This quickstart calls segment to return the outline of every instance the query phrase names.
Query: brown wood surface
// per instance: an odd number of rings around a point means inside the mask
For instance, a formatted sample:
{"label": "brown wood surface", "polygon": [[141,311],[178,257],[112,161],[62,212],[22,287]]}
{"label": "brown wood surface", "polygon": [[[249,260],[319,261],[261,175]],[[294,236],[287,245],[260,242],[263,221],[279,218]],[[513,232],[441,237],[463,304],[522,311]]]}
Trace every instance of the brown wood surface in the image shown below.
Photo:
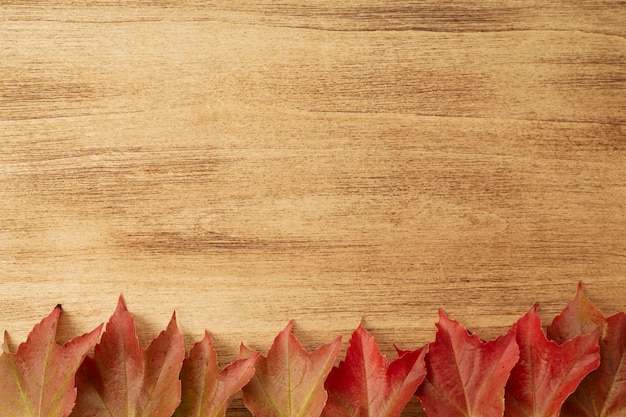
{"label": "brown wood surface", "polygon": [[[59,302],[65,307],[59,340],[81,333],[108,319],[121,292],[137,319],[142,345],[159,333],[175,308],[188,346],[209,328],[224,363],[236,357],[240,340],[264,352],[289,319],[295,319],[295,333],[309,349],[342,334],[345,342],[362,317],[384,352],[392,354],[392,342],[413,349],[433,339],[438,306],[485,338],[495,337],[538,301],[543,320],[550,320],[574,294],[577,281],[585,282],[588,295],[607,315],[626,308],[626,8],[624,1],[453,1],[415,0],[295,1],[15,1],[0,1],[0,328],[9,330],[11,347],[24,340],[29,330]],[[247,415],[238,400],[230,416]],[[421,415],[414,401],[404,415]]]}

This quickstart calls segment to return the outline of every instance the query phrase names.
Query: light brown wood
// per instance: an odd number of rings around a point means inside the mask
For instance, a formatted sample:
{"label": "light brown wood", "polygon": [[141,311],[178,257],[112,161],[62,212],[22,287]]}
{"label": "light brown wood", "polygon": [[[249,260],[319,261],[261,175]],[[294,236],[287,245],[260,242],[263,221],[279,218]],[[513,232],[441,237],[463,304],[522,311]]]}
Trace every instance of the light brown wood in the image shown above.
{"label": "light brown wood", "polygon": [[[265,353],[276,333],[294,318],[296,334],[309,349],[342,334],[346,340],[362,318],[387,354],[393,354],[392,342],[413,349],[433,339],[438,307],[487,339],[501,333],[537,301],[543,320],[549,320],[573,296],[577,282],[582,279],[592,300],[609,315],[626,307],[626,7],[622,1],[479,2],[399,1],[268,1],[180,2],[0,2],[0,329],[8,329],[13,347],[59,302],[65,308],[59,339],[66,339],[106,321],[122,292],[137,319],[142,345],[157,335],[176,309],[188,348],[208,328],[213,334],[223,364],[235,358],[240,340]],[[229,415],[246,415],[239,400]],[[421,415],[415,401],[404,414]]]}

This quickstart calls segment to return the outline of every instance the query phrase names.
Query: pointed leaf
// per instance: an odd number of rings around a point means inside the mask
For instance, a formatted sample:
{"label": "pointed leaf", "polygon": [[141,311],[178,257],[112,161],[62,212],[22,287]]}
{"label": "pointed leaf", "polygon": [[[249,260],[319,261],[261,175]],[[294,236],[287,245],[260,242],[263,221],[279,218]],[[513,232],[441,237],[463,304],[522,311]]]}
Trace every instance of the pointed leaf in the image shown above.
{"label": "pointed leaf", "polygon": [[600,335],[604,332],[606,325],[606,318],[602,312],[596,308],[594,304],[586,297],[583,290],[582,283],[579,283],[575,298],[569,302],[565,309],[556,317],[547,329],[547,335],[550,340],[553,340],[560,344],[577,336],[593,332],[596,328],[600,328]]}
{"label": "pointed leaf", "polygon": [[323,417],[399,417],[401,412],[425,377],[426,373],[424,359],[426,349],[421,349],[404,353],[389,365],[386,357],[380,353],[375,338],[360,325],[351,337],[345,360],[331,370],[325,384],[328,391],[328,401],[322,413]]}
{"label": "pointed leaf", "polygon": [[509,375],[519,356],[519,350],[512,331],[489,342],[482,342],[477,335],[470,335],[465,328],[455,321],[450,319],[440,310],[440,318],[437,324],[438,329],[435,342],[431,343],[426,358],[427,376],[417,392],[426,412],[429,417],[502,417],[504,406],[504,389]]}
{"label": "pointed leaf", "polygon": [[8,353],[10,352],[9,345],[8,347],[8,342],[9,336],[7,331],[5,329],[4,334],[4,338],[2,348],[3,352]]}
{"label": "pointed leaf", "polygon": [[57,345],[55,339],[58,321],[62,308],[58,306],[33,329],[25,343],[20,344],[16,353],[9,353],[7,346],[0,358],[0,416],[5,417],[68,417],[76,399],[75,374],[84,357],[95,344],[100,334],[102,326],[61,346]]}
{"label": "pointed leaf", "polygon": [[585,376],[598,367],[600,360],[598,342],[598,331],[572,339],[560,345],[553,341],[549,341],[543,332],[536,305],[514,325],[517,342],[520,348],[520,360],[513,370],[506,388],[506,417],[557,417],[565,400],[576,388]]}
{"label": "pointed leaf", "polygon": [[580,284],[576,296],[560,314],[554,320],[548,330],[549,337],[557,341],[564,341],[591,332],[593,328],[600,327],[601,331],[600,344],[600,352],[601,360],[599,368],[589,374],[581,383],[577,390],[566,401],[562,408],[561,417],[621,417],[626,416],[626,313],[619,313],[606,319],[603,315],[584,294]]}
{"label": "pointed leaf", "polygon": [[246,385],[254,374],[254,364],[257,354],[235,361],[220,372],[217,359],[217,355],[213,347],[213,340],[206,331],[203,340],[195,344],[191,350],[188,358],[184,361],[181,373],[182,387],[182,401],[173,417],[224,417],[226,410],[234,395]]}
{"label": "pointed leaf", "polygon": [[123,297],[120,297],[117,309],[108,322],[100,343],[95,348],[93,358],[87,357],[77,373],[78,394],[76,406],[71,417],[171,417],[180,401],[181,391],[179,375],[184,357],[184,349],[183,338],[176,325],[175,314],[172,318],[166,330],[153,340],[145,350],[140,349],[136,334],[134,321],[127,309]]}
{"label": "pointed leaf", "polygon": [[[291,332],[293,323],[289,322],[285,329],[277,336],[268,352],[267,358],[261,355],[257,359],[255,366],[255,375],[243,389],[243,395],[244,403],[255,417],[318,417],[321,413],[327,398],[327,394],[324,388],[324,382],[340,349],[341,338],[339,337],[329,344],[325,344],[310,354],[305,351],[300,343]],[[250,354],[250,350],[244,347],[241,352],[244,356]]]}

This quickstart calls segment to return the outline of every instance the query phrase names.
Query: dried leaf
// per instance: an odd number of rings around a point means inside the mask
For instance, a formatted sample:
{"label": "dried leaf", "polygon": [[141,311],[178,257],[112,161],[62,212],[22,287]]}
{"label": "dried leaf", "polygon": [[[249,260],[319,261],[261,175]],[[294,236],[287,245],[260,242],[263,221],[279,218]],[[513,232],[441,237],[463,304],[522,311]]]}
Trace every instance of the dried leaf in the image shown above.
{"label": "dried leaf", "polygon": [[76,399],[75,375],[84,357],[95,344],[101,332],[102,325],[91,332],[76,338],[60,347],[55,341],[58,321],[62,308],[58,306],[33,329],[25,343],[20,344],[16,353],[9,353],[7,346],[0,358],[0,409],[2,417],[68,417]]}
{"label": "dried leaf", "polygon": [[470,335],[465,328],[455,321],[450,319],[440,310],[440,318],[437,327],[436,339],[430,346],[426,356],[427,376],[417,392],[426,412],[429,417],[501,417],[504,409],[504,389],[511,370],[519,358],[519,350],[512,332],[488,342],[481,341],[476,334]]}
{"label": "dried leaf", "polygon": [[548,335],[553,339],[558,341],[570,339],[590,332],[594,326],[601,328],[600,347],[600,354],[601,360],[599,368],[589,374],[581,383],[577,390],[566,401],[562,408],[561,417],[621,417],[626,416],[626,315],[622,312],[607,318],[587,299],[580,284],[576,296],[568,305],[561,314],[556,317],[548,329]]}
{"label": "dried leaf", "polygon": [[181,403],[176,412],[174,417],[223,417],[234,395],[246,385],[254,374],[254,363],[257,358],[256,354],[237,360],[220,371],[217,359],[217,355],[213,347],[213,340],[206,331],[203,340],[195,344],[192,348],[188,358],[184,361],[181,373],[182,387],[182,398]]}
{"label": "dried leaf", "polygon": [[[327,394],[324,388],[324,382],[340,349],[341,341],[340,336],[332,342],[320,347],[310,354],[305,351],[300,343],[291,332],[293,323],[289,322],[285,329],[279,333],[268,352],[267,358],[260,354],[255,365],[255,375],[243,389],[243,395],[244,403],[255,417],[318,417],[321,413],[327,399]],[[246,357],[254,353],[242,345],[242,356]]]}
{"label": "dried leaf", "polygon": [[389,364],[386,357],[381,355],[374,337],[360,325],[351,337],[345,360],[331,370],[325,384],[328,391],[328,401],[322,413],[323,417],[399,417],[401,412],[425,377],[426,373],[424,360],[426,349],[404,352],[396,360]]}
{"label": "dried leaf", "polygon": [[140,349],[137,338],[134,321],[127,309],[123,297],[120,297],[117,309],[108,322],[100,343],[96,345],[93,358],[87,357],[77,373],[78,394],[76,406],[71,417],[171,417],[180,401],[181,389],[179,375],[184,357],[184,349],[183,338],[176,325],[175,314],[172,318],[166,330],[153,340],[145,350]]}
{"label": "dried leaf", "polygon": [[542,329],[536,305],[513,326],[520,349],[520,358],[518,364],[513,368],[506,390],[505,417],[558,417],[561,407],[568,396],[573,393],[584,377],[599,366],[600,361],[597,330],[590,334],[579,336],[560,345],[547,339]]}

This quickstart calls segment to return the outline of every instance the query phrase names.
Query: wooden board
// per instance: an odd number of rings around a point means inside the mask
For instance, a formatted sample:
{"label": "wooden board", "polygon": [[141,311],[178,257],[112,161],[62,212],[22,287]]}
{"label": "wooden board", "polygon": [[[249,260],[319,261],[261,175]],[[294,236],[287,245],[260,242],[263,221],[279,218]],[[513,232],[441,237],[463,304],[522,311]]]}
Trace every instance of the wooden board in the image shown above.
{"label": "wooden board", "polygon": [[[9,329],[12,347],[58,302],[65,307],[60,340],[87,331],[108,318],[122,292],[137,319],[142,345],[157,335],[176,308],[188,347],[209,328],[224,364],[236,356],[240,340],[264,352],[289,319],[295,319],[295,333],[309,350],[342,334],[345,342],[360,320],[378,337],[384,353],[392,354],[392,342],[413,349],[433,339],[438,307],[487,339],[501,333],[537,301],[543,320],[550,320],[574,294],[577,282],[582,279],[592,300],[609,315],[626,307],[626,7],[622,1],[469,2],[358,0],[349,2],[241,1],[86,2],[82,5],[53,1],[30,2],[0,1],[0,329]],[[248,415],[238,400],[229,416]],[[421,415],[416,402],[404,414]]]}

